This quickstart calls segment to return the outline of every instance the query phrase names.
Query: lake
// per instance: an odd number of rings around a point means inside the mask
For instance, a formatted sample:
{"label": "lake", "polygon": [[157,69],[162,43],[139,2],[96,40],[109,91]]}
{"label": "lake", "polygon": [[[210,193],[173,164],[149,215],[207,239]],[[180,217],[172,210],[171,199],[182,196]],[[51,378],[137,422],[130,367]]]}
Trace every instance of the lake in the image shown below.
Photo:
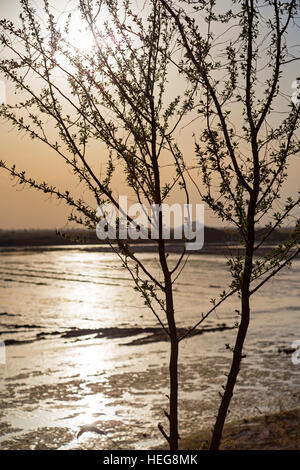
{"label": "lake", "polygon": [[[0,284],[0,340],[5,343],[0,362],[0,449],[74,448],[127,449],[151,448],[163,440],[156,426],[159,421],[167,427],[164,411],[167,407],[168,379],[168,343],[155,337],[159,325],[152,312],[146,308],[129,275],[113,253],[101,253],[89,245],[32,249],[6,249],[1,251]],[[251,322],[245,350],[246,356],[230,409],[229,420],[300,406],[300,364],[292,362],[292,355],[279,351],[283,348],[291,348],[293,341],[300,340],[300,260],[296,259],[292,268],[287,269],[263,287],[252,300]],[[231,297],[202,324],[203,333],[180,342],[179,380],[180,434],[185,435],[192,431],[212,426],[219,402],[219,392],[225,382],[231,355],[225,344],[233,345],[236,329],[238,298]],[[175,307],[178,326],[183,328],[193,325],[211,306],[210,298],[217,298],[230,282],[224,255],[191,254],[175,286]],[[95,421],[106,435],[84,434],[77,440],[76,435],[81,426]],[[155,253],[140,253],[139,256],[155,276],[160,276]],[[179,256],[172,252],[167,260],[174,265]]]}

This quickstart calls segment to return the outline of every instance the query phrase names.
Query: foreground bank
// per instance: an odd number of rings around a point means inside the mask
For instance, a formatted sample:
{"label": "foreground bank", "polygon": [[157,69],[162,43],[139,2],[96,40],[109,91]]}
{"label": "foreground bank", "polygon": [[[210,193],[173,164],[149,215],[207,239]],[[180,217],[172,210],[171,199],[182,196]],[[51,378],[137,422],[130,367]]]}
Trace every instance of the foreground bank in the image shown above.
{"label": "foreground bank", "polygon": [[[245,419],[225,425],[221,447],[222,450],[300,450],[300,408],[292,410],[284,411],[268,415],[259,415],[249,419]],[[185,438],[180,441],[180,449],[185,450],[191,450],[206,449],[209,443],[210,435],[210,431],[196,432]]]}

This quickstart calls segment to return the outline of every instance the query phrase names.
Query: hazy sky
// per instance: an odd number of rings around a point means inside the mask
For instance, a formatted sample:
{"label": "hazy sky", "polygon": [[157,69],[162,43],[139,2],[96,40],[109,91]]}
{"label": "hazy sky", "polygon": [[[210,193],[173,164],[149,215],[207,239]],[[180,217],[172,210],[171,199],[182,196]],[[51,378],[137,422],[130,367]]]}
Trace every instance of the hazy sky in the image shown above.
{"label": "hazy sky", "polygon": [[[17,182],[12,180],[4,171],[0,170],[0,228],[42,228],[65,227],[69,210],[64,205],[34,190],[21,187]],[[0,127],[1,146],[0,153],[0,159],[16,164],[19,169],[28,169],[28,173],[40,180],[44,180],[62,189],[74,189],[82,198],[89,198],[89,194],[80,192],[69,169],[66,169],[59,157],[42,143],[30,140],[27,136],[12,129],[10,124],[1,122]],[[193,166],[196,162],[191,127],[182,130],[178,138],[189,163]],[[298,154],[290,167],[290,174],[288,183],[284,189],[284,195],[296,194],[299,187],[299,177],[300,163]],[[286,66],[283,78],[284,92],[292,94],[291,84],[300,73],[300,61]],[[18,11],[18,0],[2,0],[0,6],[1,17],[15,18]],[[118,170],[114,182],[114,189],[121,194],[126,194],[126,186],[121,182],[122,171]],[[206,211],[206,225],[217,226],[221,223]],[[10,83],[5,82],[7,101],[13,98],[13,89]],[[94,157],[103,156],[104,148],[100,146],[90,149]],[[191,190],[191,202],[201,202],[196,189]],[[295,43],[298,39],[299,29],[291,31],[291,41]],[[172,202],[182,199],[177,192]],[[64,4],[60,0],[59,5],[62,10]],[[194,170],[193,175],[197,177],[197,171]],[[103,169],[100,164],[99,173]],[[70,2],[65,1],[68,7]]]}

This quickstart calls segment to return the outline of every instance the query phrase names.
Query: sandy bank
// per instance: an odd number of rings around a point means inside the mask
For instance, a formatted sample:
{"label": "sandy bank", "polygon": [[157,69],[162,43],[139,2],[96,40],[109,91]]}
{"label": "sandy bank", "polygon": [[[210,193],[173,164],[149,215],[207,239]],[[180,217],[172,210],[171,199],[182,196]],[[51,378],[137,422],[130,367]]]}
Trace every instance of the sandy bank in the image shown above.
{"label": "sandy bank", "polygon": [[[246,419],[225,425],[221,447],[222,450],[300,450],[300,408],[292,410],[284,411],[269,415],[261,415],[248,419]],[[180,449],[185,450],[190,450],[207,449],[210,436],[210,431],[202,431],[194,433],[187,437],[180,440]]]}

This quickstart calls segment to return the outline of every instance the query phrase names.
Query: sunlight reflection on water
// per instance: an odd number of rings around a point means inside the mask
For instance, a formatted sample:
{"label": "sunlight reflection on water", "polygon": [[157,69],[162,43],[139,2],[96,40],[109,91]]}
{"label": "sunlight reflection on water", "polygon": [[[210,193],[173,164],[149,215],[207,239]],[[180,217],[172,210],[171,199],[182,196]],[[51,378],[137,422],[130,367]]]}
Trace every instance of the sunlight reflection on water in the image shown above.
{"label": "sunlight reflection on water", "polygon": [[[55,438],[49,433],[45,438],[50,446],[72,448],[90,441],[91,445],[116,446],[116,435],[120,446],[135,446],[159,440],[156,426],[167,406],[168,378],[168,344],[163,342],[137,346],[128,345],[132,338],[95,338],[95,333],[81,337],[64,339],[56,335],[28,344],[6,347],[6,364],[0,367],[0,405],[3,416],[0,422],[21,430],[2,433],[1,442],[17,437],[21,439],[24,433],[45,427],[69,429],[73,438]],[[67,251],[13,252],[3,254],[0,272],[0,312],[12,314],[0,317],[5,338],[34,338],[38,332],[52,333],[68,331],[73,328],[156,326],[156,322],[132,287],[127,273],[112,254],[87,252],[76,249]],[[299,401],[299,366],[293,365],[290,357],[278,353],[278,346],[290,346],[293,341],[300,339],[299,288],[300,260],[296,260],[293,269],[283,273],[258,294],[253,304],[252,321],[246,346],[247,356],[239,385],[242,393],[235,396],[232,416],[254,414],[256,406],[263,410],[276,408],[282,399],[286,406],[295,406]],[[236,329],[206,334],[182,342],[180,361],[180,398],[182,407],[181,424],[189,422],[189,430],[208,425],[214,417],[219,391],[227,373],[230,354],[225,347],[226,342],[232,344]],[[215,256],[191,255],[185,270],[178,281],[175,296],[178,325],[189,325],[199,318],[199,308],[204,311],[211,306],[210,299],[228,284],[228,274],[224,273],[225,259]],[[207,325],[214,326],[223,323],[232,326],[236,320],[234,310],[238,305],[237,300],[231,299],[208,319]],[[96,421],[108,432],[101,439],[83,435],[78,443],[75,438],[80,426]],[[157,273],[156,261],[151,253],[141,255],[150,269]],[[12,325],[20,325],[31,324],[37,328],[16,328],[12,334]],[[170,261],[175,262],[177,257],[170,254]]]}

